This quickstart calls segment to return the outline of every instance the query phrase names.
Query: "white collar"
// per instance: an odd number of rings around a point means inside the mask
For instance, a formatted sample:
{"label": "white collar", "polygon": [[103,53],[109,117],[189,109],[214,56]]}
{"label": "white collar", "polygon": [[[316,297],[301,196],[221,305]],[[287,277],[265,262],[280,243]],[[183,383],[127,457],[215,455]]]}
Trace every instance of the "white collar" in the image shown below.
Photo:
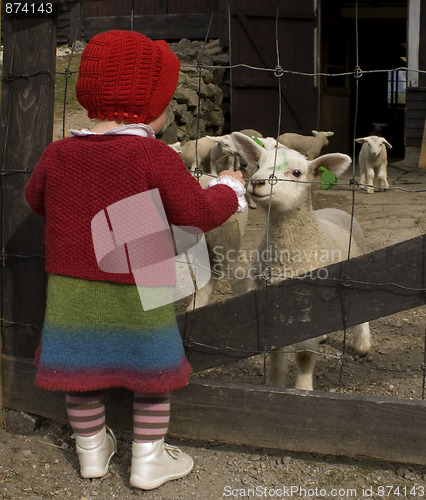
{"label": "white collar", "polygon": [[84,136],[93,135],[134,135],[142,137],[147,137],[154,138],[156,137],[153,129],[149,125],[143,124],[128,124],[120,126],[111,129],[101,134],[92,132],[88,129],[84,129],[78,130],[72,129],[68,131],[73,135],[80,137]]}

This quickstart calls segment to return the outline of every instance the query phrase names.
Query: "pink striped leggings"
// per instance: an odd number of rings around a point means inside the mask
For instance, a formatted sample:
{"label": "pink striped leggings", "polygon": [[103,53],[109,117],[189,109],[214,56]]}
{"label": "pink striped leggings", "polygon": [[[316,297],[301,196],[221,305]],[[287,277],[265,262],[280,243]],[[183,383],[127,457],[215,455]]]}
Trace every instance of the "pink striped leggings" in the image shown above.
{"label": "pink striped leggings", "polygon": [[[148,442],[162,439],[167,432],[170,416],[170,393],[147,394],[135,392],[133,403],[133,433],[135,442]],[[77,434],[83,436],[92,436],[98,433],[105,425],[105,414],[104,395],[102,391],[94,391],[90,392],[70,392],[66,393],[66,405],[67,413],[72,430]]]}

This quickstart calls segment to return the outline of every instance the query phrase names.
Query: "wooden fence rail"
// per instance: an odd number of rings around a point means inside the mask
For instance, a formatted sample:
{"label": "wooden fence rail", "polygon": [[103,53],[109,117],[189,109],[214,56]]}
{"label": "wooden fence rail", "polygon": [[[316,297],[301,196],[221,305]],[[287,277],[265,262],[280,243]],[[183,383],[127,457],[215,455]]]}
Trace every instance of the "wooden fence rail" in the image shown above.
{"label": "wooden fence rail", "polygon": [[[183,438],[218,441],[260,447],[268,447],[293,451],[356,457],[362,456],[391,461],[426,465],[426,439],[425,428],[426,402],[352,394],[334,394],[322,392],[312,392],[203,380],[192,380],[186,388],[172,392],[172,416],[169,434]],[[34,362],[5,356],[3,362],[4,392],[4,405],[9,408],[36,414],[60,421],[66,422],[64,395],[58,392],[44,391],[34,386],[35,369]],[[107,424],[114,428],[129,429],[129,419],[132,409],[132,393],[124,390],[111,390],[106,392]]]}
{"label": "wooden fence rail", "polygon": [[320,270],[317,274],[328,279],[307,277],[303,279],[289,279],[204,308],[180,315],[178,321],[187,348],[191,363],[195,371],[206,369],[252,355],[271,348],[285,346],[371,320],[425,304],[426,298],[426,234],[385,248],[365,255],[329,266]]}

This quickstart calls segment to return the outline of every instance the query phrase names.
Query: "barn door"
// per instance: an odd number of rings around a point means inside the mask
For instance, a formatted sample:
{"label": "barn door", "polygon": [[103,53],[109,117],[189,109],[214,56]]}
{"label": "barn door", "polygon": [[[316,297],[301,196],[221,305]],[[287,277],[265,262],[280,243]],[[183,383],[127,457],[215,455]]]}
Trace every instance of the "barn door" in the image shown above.
{"label": "barn door", "polygon": [[[277,0],[273,2],[264,2],[252,0],[230,0],[230,52],[232,65],[243,64],[261,68],[277,68],[277,39],[280,65],[282,69],[294,72],[314,73],[315,60],[314,53],[316,14],[313,0]],[[278,78],[273,72],[252,70],[244,67],[231,69],[231,129],[236,130],[252,127],[268,136],[276,136],[277,132],[279,111]],[[289,131],[310,134],[316,123],[315,100],[315,77],[284,73],[281,77],[281,132]]]}

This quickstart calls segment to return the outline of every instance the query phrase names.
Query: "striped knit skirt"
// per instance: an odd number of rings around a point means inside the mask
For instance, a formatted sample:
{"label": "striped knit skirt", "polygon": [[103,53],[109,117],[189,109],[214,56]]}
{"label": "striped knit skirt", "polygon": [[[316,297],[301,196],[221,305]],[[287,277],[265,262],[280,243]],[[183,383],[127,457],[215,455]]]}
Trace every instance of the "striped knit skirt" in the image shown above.
{"label": "striped knit skirt", "polygon": [[38,368],[35,385],[48,390],[75,391],[85,391],[116,387],[123,387],[133,391],[157,393],[170,391],[187,385],[191,368],[186,359],[172,304],[145,311],[142,307],[136,286],[109,282],[100,282],[49,274],[45,320],[43,328],[41,345],[36,357]]}

